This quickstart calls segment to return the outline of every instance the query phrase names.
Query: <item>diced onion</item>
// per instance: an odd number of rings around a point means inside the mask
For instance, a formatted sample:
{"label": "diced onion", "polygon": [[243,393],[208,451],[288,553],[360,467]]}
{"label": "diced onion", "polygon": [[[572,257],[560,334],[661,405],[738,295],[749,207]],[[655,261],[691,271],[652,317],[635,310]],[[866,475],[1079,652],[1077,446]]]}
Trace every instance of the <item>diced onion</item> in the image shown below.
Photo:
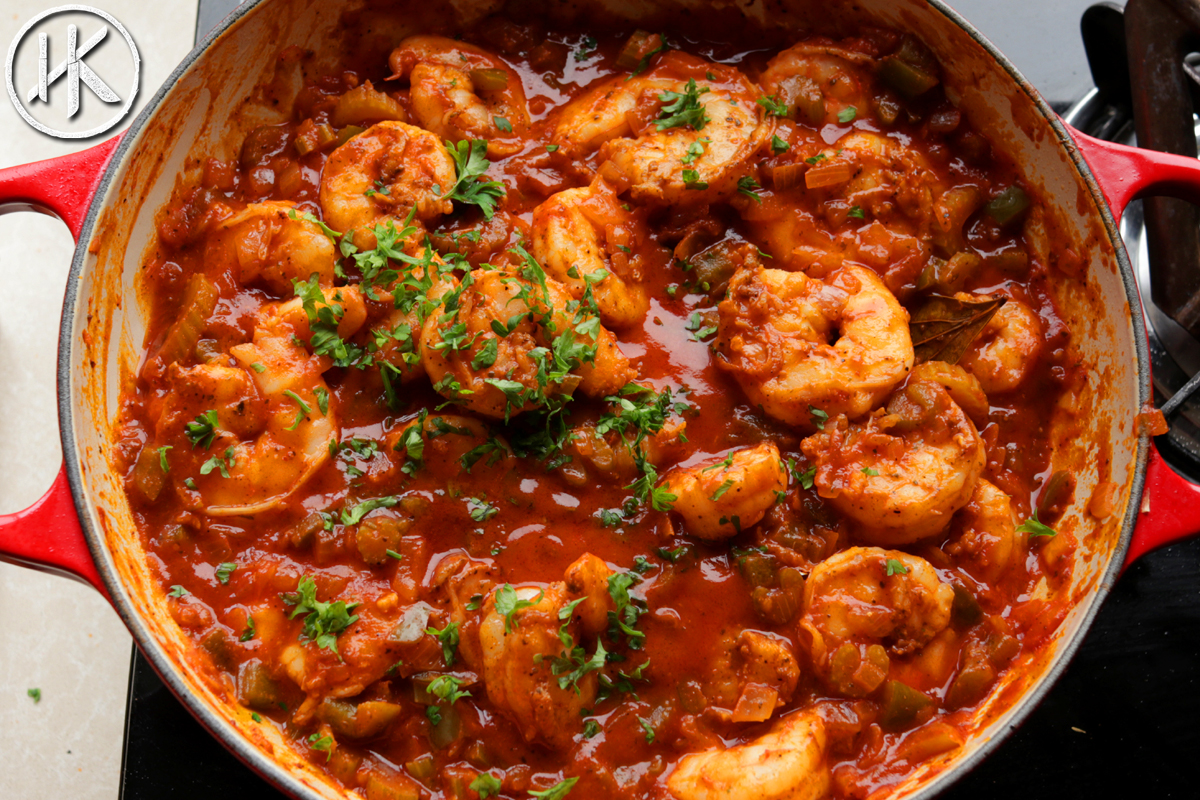
{"label": "diced onion", "polygon": [[799,187],[803,177],[807,171],[807,165],[800,163],[791,163],[774,167],[769,172],[773,188],[779,191],[787,191]]}

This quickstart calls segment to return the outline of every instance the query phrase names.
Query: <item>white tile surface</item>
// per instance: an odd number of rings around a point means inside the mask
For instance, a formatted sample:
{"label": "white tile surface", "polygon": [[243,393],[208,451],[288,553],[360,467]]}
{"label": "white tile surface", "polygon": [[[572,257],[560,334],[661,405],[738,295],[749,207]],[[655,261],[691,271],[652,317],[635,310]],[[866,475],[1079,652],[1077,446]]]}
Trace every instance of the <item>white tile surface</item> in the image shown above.
{"label": "white tile surface", "polygon": [[[73,582],[0,563],[0,775],[0,798],[28,799],[114,800],[117,796],[131,639],[116,614],[93,590]],[[0,216],[0,504],[0,514],[29,506],[48,486],[61,462],[55,405],[55,357],[62,298],[74,243],[63,223],[34,213]],[[134,38],[142,57],[138,110],[192,46],[197,0],[172,0],[153,4],[138,0],[88,0],[121,21]],[[98,143],[62,141],[39,134],[19,117],[5,93],[0,91],[0,168],[61,155]],[[0,53],[4,53],[24,22],[41,11],[62,4],[59,0],[0,0]],[[25,694],[30,687],[41,688],[42,700],[36,704]]]}

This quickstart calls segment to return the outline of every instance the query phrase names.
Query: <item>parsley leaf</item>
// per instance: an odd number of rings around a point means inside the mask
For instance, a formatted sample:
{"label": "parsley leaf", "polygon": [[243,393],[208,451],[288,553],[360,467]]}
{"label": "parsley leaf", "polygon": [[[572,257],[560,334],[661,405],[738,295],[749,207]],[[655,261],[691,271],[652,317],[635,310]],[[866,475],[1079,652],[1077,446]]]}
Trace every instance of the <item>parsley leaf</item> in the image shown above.
{"label": "parsley leaf", "polygon": [[450,622],[442,631],[432,627],[427,627],[426,633],[437,638],[442,647],[443,657],[447,667],[453,666],[460,638],[457,622]]}
{"label": "parsley leaf", "polygon": [[493,116],[493,120],[496,128],[505,133],[511,133],[513,130],[511,123],[507,118],[500,116]]}
{"label": "parsley leaf", "polygon": [[773,96],[765,96],[757,99],[756,103],[764,108],[770,116],[784,117],[788,117],[788,108],[786,103],[780,101],[779,97]]}
{"label": "parsley leaf", "polygon": [[326,753],[327,762],[332,754],[333,737],[329,735],[321,736],[320,733],[313,733],[308,738],[312,749]]}
{"label": "parsley leaf", "polygon": [[772,151],[776,154],[781,154],[788,151],[790,148],[790,144],[777,135],[773,135],[771,141]]}
{"label": "parsley leaf", "polygon": [[222,562],[216,569],[214,574],[221,584],[227,585],[232,572],[236,570],[239,565],[235,562]]}
{"label": "parsley leaf", "polygon": [[172,450],[173,446],[162,446],[157,449],[160,467],[163,473],[169,473],[170,467],[167,457],[167,451]]}
{"label": "parsley leaf", "polygon": [[544,598],[544,591],[540,591],[534,600],[521,599],[511,584],[504,584],[495,593],[495,610],[505,617],[505,634],[510,633],[519,626],[518,621],[515,616],[521,609],[536,605]]}
{"label": "parsley leaf", "polygon": [[860,471],[865,475],[869,477],[877,476],[880,474],[878,470],[870,467],[863,467]]}
{"label": "parsley leaf", "polygon": [[659,116],[654,122],[658,132],[671,128],[687,126],[697,131],[702,130],[711,119],[700,101],[700,96],[710,91],[709,87],[698,87],[694,79],[689,78],[683,92],[666,91],[659,95],[659,100],[663,103]]}
{"label": "parsley leaf", "polygon": [[33,701],[35,704],[39,703],[42,695],[40,688],[31,688],[27,690],[27,696],[33,699]]}
{"label": "parsley leaf", "polygon": [[380,508],[391,508],[399,502],[399,498],[395,496],[384,496],[386,497],[373,498],[359,503],[352,508],[343,508],[340,515],[342,524],[348,526],[357,524],[369,513]]}
{"label": "parsley leaf", "polygon": [[477,498],[470,498],[467,500],[470,518],[477,522],[483,522],[488,520],[497,515],[499,511],[497,507],[485,500]]}
{"label": "parsley leaf", "polygon": [[200,474],[205,475],[210,474],[214,469],[218,470],[223,478],[230,478],[228,469],[234,466],[234,447],[228,447],[225,452],[223,457],[212,456],[201,465],[200,470]]}
{"label": "parsley leaf", "polygon": [[1052,537],[1056,535],[1056,531],[1038,520],[1037,515],[1037,510],[1034,509],[1032,518],[1028,519],[1016,528],[1018,532],[1028,533],[1031,538],[1036,537]]}
{"label": "parsley leaf", "polygon": [[703,155],[706,149],[706,143],[710,140],[706,137],[693,142],[688,148],[685,155],[681,160],[682,164],[689,165],[695,162],[699,157]]}
{"label": "parsley leaf", "polygon": [[287,430],[295,430],[301,422],[308,418],[313,409],[297,394],[294,391],[286,390],[282,393],[298,404],[298,413],[292,424]]}
{"label": "parsley leaf", "polygon": [[209,449],[212,445],[218,423],[217,411],[213,410],[207,410],[190,422],[185,425],[185,434],[192,444],[193,449],[198,445],[203,445],[204,449]]}
{"label": "parsley leaf", "polygon": [[908,574],[909,570],[902,562],[896,559],[890,558],[886,560],[886,574],[888,577],[899,574]]}
{"label": "parsley leaf", "polygon": [[710,497],[710,501],[716,502],[733,486],[734,482],[732,479],[726,479]]}
{"label": "parsley leaf", "polygon": [[641,727],[645,733],[645,739],[648,744],[655,742],[655,733],[648,720],[638,715],[637,719]]}
{"label": "parsley leaf", "polygon": [[496,202],[506,195],[503,183],[481,179],[491,165],[486,156],[488,142],[480,140],[475,141],[462,141],[457,144],[447,141],[445,145],[455,164],[457,177],[455,185],[442,196],[449,195],[452,201],[478,206],[486,219],[490,220],[494,216]]}
{"label": "parsley leaf", "polygon": [[671,563],[676,563],[686,554],[687,550],[686,546],[681,546],[673,550],[669,550],[665,548],[656,548],[655,553],[665,560]]}
{"label": "parsley leaf", "polygon": [[239,637],[239,642],[246,642],[255,638],[256,634],[256,628],[254,620],[252,616],[248,616],[246,627]]}
{"label": "parsley leaf", "polygon": [[758,203],[762,204],[762,199],[757,192],[763,187],[752,177],[746,176],[739,179],[737,184],[739,193],[752,198]]}
{"label": "parsley leaf", "polygon": [[575,62],[582,62],[588,60],[596,49],[598,44],[597,40],[593,37],[589,35],[583,39],[574,55]]}
{"label": "parsley leaf", "polygon": [[789,472],[794,480],[798,482],[803,489],[811,489],[814,483],[815,474],[817,469],[815,464],[803,470],[800,470],[795,458],[789,458],[787,464]]}
{"label": "parsley leaf", "polygon": [[848,123],[853,121],[856,117],[857,111],[856,107],[849,106],[838,113],[837,118],[840,123]]}
{"label": "parsley leaf", "polygon": [[694,169],[683,169],[681,175],[686,189],[703,190],[708,189],[708,183],[700,180],[700,176],[698,171]]}
{"label": "parsley leaf", "polygon": [[[469,788],[479,794],[480,800],[486,800],[487,797],[498,795],[502,789],[502,785],[501,781],[489,773],[485,772],[480,774],[469,784]],[[578,54],[575,55],[578,61]]]}
{"label": "parsley leaf", "polygon": [[824,430],[824,426],[829,417],[828,413],[810,404],[809,408],[812,424],[819,430]]}
{"label": "parsley leaf", "polygon": [[593,719],[587,719],[584,724],[583,735],[585,739],[589,739],[593,738],[600,733],[602,729],[597,720]]}
{"label": "parsley leaf", "polygon": [[534,791],[532,790],[528,793],[539,800],[562,800],[579,780],[578,776],[563,780],[549,789],[542,791]]}
{"label": "parsley leaf", "polygon": [[858,206],[853,206],[848,213],[848,217],[858,219],[865,219],[865,215],[862,208]]}
{"label": "parsley leaf", "polygon": [[319,648],[327,649],[338,655],[336,636],[360,618],[349,613],[359,604],[355,602],[348,604],[341,600],[331,603],[318,601],[316,597],[317,589],[315,581],[310,576],[303,576],[298,583],[297,592],[281,595],[285,604],[295,606],[288,618],[293,619],[305,613],[304,625],[301,635],[301,641],[315,641]]}
{"label": "parsley leaf", "polygon": [[180,585],[173,585],[168,595],[169,597],[176,598],[181,598],[189,593],[185,588]]}

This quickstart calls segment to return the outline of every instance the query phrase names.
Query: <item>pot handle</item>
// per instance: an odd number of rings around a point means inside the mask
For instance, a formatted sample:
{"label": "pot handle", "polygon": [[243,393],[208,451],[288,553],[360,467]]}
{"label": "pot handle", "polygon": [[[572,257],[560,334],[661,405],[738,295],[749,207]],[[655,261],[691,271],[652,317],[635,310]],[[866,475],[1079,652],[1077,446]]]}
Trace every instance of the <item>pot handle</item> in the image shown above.
{"label": "pot handle", "polygon": [[[1093,138],[1068,126],[1077,148],[1089,165],[1114,217],[1118,221],[1131,201],[1146,195],[1169,195],[1200,205],[1200,159],[1151,150],[1135,148]],[[1200,486],[1176,473],[1162,457],[1152,440],[1139,512],[1124,564],[1126,568],[1145,553],[1200,532]]]}
{"label": "pot handle", "polygon": [[[108,597],[82,532],[64,464],[59,471],[49,490],[30,507],[12,514],[0,515],[0,560],[77,579],[89,584]],[[77,243],[87,213],[103,173],[121,137],[117,136],[89,149],[61,157],[0,170],[0,214],[22,211],[34,211],[62,218]]]}

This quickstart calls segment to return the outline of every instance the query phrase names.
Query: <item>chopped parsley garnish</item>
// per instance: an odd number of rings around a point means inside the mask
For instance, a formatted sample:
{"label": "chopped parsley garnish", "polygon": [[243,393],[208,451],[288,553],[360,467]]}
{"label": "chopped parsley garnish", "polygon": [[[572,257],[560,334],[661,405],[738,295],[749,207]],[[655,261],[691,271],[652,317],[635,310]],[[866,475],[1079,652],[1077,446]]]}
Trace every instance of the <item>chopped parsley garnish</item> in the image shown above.
{"label": "chopped parsley garnish", "polygon": [[452,675],[440,675],[428,684],[427,691],[441,700],[452,705],[459,700],[471,696],[470,691],[460,691],[461,680]]}
{"label": "chopped parsley garnish", "polygon": [[487,141],[462,141],[457,144],[447,141],[445,146],[455,163],[457,179],[455,185],[442,196],[449,195],[452,201],[478,206],[486,219],[490,220],[494,216],[496,202],[505,196],[505,189],[503,184],[497,181],[489,181],[481,179],[491,165],[486,156],[487,150]]}
{"label": "chopped parsley garnish", "polygon": [[[318,282],[318,276],[314,274],[308,281],[293,280],[295,295],[300,298],[309,324],[311,335],[307,344],[315,355],[328,355],[333,361],[335,366],[348,368],[362,357],[363,351],[358,346],[345,342],[338,334],[338,325],[345,313],[339,290],[335,289],[332,301],[327,298]],[[377,233],[383,226],[376,226]]]}
{"label": "chopped parsley garnish", "polygon": [[772,151],[776,154],[781,154],[788,151],[790,148],[790,144],[777,135],[773,135],[771,141]]}
{"label": "chopped parsley garnish", "polygon": [[495,593],[495,610],[505,617],[505,634],[510,633],[519,626],[515,615],[521,610],[538,604],[544,596],[544,591],[539,591],[537,597],[532,600],[521,599],[511,584],[504,584]]}
{"label": "chopped parsley garnish", "polygon": [[817,467],[813,465],[801,471],[795,459],[789,457],[787,464],[788,470],[792,478],[804,489],[811,489],[813,485]]}
{"label": "chopped parsley garnish", "polygon": [[591,739],[600,733],[602,729],[597,720],[593,719],[588,719],[584,721],[583,733],[584,739]]}
{"label": "chopped parsley garnish", "polygon": [[888,577],[899,574],[909,574],[909,569],[902,562],[896,559],[890,558],[886,560],[886,574]]}
{"label": "chopped parsley garnish", "polygon": [[291,426],[286,429],[290,430],[295,430],[299,425],[303,421],[312,413],[312,408],[297,394],[294,391],[286,390],[282,393],[287,396],[297,403],[298,409],[297,415]]}
{"label": "chopped parsley garnish", "polygon": [[442,631],[432,627],[426,628],[426,633],[437,638],[442,647],[443,657],[447,667],[453,667],[459,642],[459,626],[457,622],[450,622]]}
{"label": "chopped parsley garnish", "polygon": [[546,152],[551,153],[555,152],[559,149],[559,145],[551,144],[545,145]]}
{"label": "chopped parsley garnish", "polygon": [[613,509],[600,509],[595,516],[603,527],[615,528],[621,525],[624,519],[620,511]]}
{"label": "chopped parsley garnish", "polygon": [[485,340],[483,344],[477,351],[471,361],[471,366],[472,370],[479,371],[483,370],[494,365],[498,357],[498,346],[499,340],[495,338],[490,338]]}
{"label": "chopped parsley garnish", "polygon": [[215,576],[222,585],[227,585],[232,572],[236,570],[239,565],[235,562],[224,562],[219,564],[215,571]]}
{"label": "chopped parsley garnish", "polygon": [[655,732],[649,721],[639,715],[637,719],[641,727],[645,733],[645,739],[648,744],[655,742]]}
{"label": "chopped parsley garnish", "polygon": [[634,559],[633,571],[639,574],[643,574],[650,570],[652,566],[649,561],[645,556],[637,555]]}
{"label": "chopped parsley garnish", "polygon": [[254,722],[261,723],[263,718],[256,712],[251,712],[251,718]]}
{"label": "chopped parsley garnish", "polygon": [[239,642],[246,642],[255,638],[256,634],[256,628],[254,620],[252,616],[248,616],[246,627],[239,637]]}
{"label": "chopped parsley garnish", "polygon": [[761,204],[762,199],[757,192],[763,187],[752,177],[746,176],[739,179],[737,184],[739,193],[749,197]]}
{"label": "chopped parsley garnish", "polygon": [[[478,775],[469,785],[470,789],[478,794],[481,800],[485,800],[489,797],[498,795],[502,788],[502,784],[500,780],[489,773],[483,772]],[[578,53],[576,57],[578,60]]]}
{"label": "chopped parsley garnish", "polygon": [[709,325],[703,326],[704,319],[699,312],[693,311],[689,317],[685,326],[686,330],[694,332],[693,338],[697,341],[702,341],[718,331],[718,325]]}
{"label": "chopped parsley garnish", "polygon": [[878,470],[870,467],[863,467],[860,471],[865,475],[869,477],[877,476],[880,474]]}
{"label": "chopped parsley garnish", "polygon": [[307,738],[312,749],[325,753],[328,761],[331,756],[333,740],[332,736],[328,735],[323,736],[319,733],[313,733]]}
{"label": "chopped parsley garnish", "polygon": [[561,800],[568,794],[579,779],[578,777],[572,777],[559,782],[549,789],[542,791],[538,791],[530,790],[529,794],[539,800]]}
{"label": "chopped parsley garnish", "polygon": [[629,588],[641,580],[635,572],[625,572],[610,575],[608,579],[608,591],[616,610],[608,612],[609,629],[608,634],[612,640],[619,641],[618,636],[623,634],[631,649],[640,649],[645,637],[645,633],[636,629],[637,621],[645,610],[645,603],[629,595]]}
{"label": "chopped parsley garnish", "polygon": [[268,369],[265,365],[260,362],[253,362],[250,366],[256,373],[260,374],[264,373]]}
{"label": "chopped parsley garnish", "polygon": [[681,546],[673,550],[669,550],[665,548],[656,548],[655,552],[658,556],[671,563],[676,563],[686,554],[687,550],[686,546]]}
{"label": "chopped parsley garnish", "polygon": [[313,389],[313,392],[318,404],[318,408],[323,416],[327,416],[329,408],[329,393],[324,387],[318,386]]}
{"label": "chopped parsley garnish", "polygon": [[496,516],[499,512],[498,508],[485,500],[477,498],[470,498],[467,500],[470,518],[477,522],[484,522]]}
{"label": "chopped parsley garnish", "polygon": [[779,98],[775,96],[765,96],[757,99],[756,103],[764,108],[770,116],[784,117],[788,117],[788,108],[786,103],[781,102]]}
{"label": "chopped parsley garnish", "polygon": [[212,445],[218,423],[218,418],[216,410],[207,410],[196,417],[195,421],[185,424],[185,434],[192,444],[193,449],[198,445],[203,445],[204,449],[209,449]]}
{"label": "chopped parsley garnish", "polygon": [[340,515],[342,524],[346,526],[358,524],[366,515],[379,508],[391,508],[399,502],[399,498],[395,496],[387,496],[365,500],[350,508],[343,508]]}
{"label": "chopped parsley garnish", "polygon": [[330,603],[316,600],[317,588],[315,581],[310,576],[304,576],[299,581],[296,593],[281,594],[284,603],[294,607],[288,618],[294,619],[301,614],[305,615],[301,641],[313,641],[321,648],[327,649],[340,656],[337,649],[336,636],[360,618],[349,613],[359,604],[355,602],[348,604],[341,600]]}
{"label": "chopped parsley garnish", "polygon": [[695,141],[689,145],[685,155],[681,160],[682,164],[689,165],[695,162],[699,157],[703,155],[706,149],[706,145],[709,139],[706,137]]}
{"label": "chopped parsley garnish", "polygon": [[511,123],[507,118],[500,116],[493,116],[493,120],[496,128],[505,133],[511,133],[513,130]]}
{"label": "chopped parsley garnish", "polygon": [[40,688],[31,688],[27,690],[27,696],[31,698],[35,704],[39,703],[42,695]]}
{"label": "chopped parsley garnish", "polygon": [[822,153],[805,159],[805,162],[810,165],[815,165],[822,161],[827,159],[826,155]]}
{"label": "chopped parsley garnish", "polygon": [[681,176],[687,189],[704,190],[708,188],[708,183],[700,180],[700,176],[698,171],[694,169],[683,169]]}
{"label": "chopped parsley garnish", "polygon": [[710,91],[709,87],[698,87],[694,79],[689,78],[683,92],[664,91],[658,98],[662,103],[659,116],[654,122],[658,132],[671,128],[688,126],[699,132],[711,120],[700,100],[701,95]]}
{"label": "chopped parsley garnish", "polygon": [[200,468],[200,474],[205,475],[210,473],[214,470],[218,470],[222,477],[226,478],[230,478],[229,469],[234,466],[234,447],[228,447],[225,451],[223,457],[214,456],[205,461]]}
{"label": "chopped parsley garnish", "polygon": [[734,484],[733,479],[727,479],[721,484],[715,492],[711,495],[709,499],[714,502],[718,501]]}
{"label": "chopped parsley garnish", "polygon": [[848,213],[848,217],[858,219],[865,219],[865,215],[863,209],[858,206],[853,206]]}
{"label": "chopped parsley garnish", "polygon": [[170,467],[167,457],[167,452],[173,449],[173,447],[168,445],[169,446],[162,446],[157,449],[160,467],[163,473],[169,473]]}
{"label": "chopped parsley garnish", "polygon": [[1037,517],[1037,509],[1034,509],[1032,518],[1028,519],[1015,529],[1019,532],[1026,533],[1031,537],[1052,537],[1058,533],[1052,528],[1039,521]]}
{"label": "chopped parsley garnish", "polygon": [[853,121],[856,117],[857,111],[856,107],[849,106],[838,113],[837,118],[840,123],[848,123]]}
{"label": "chopped parsley garnish", "polygon": [[824,430],[824,426],[829,417],[828,413],[810,404],[809,408],[812,424],[819,430]]}
{"label": "chopped parsley garnish", "polygon": [[574,61],[581,62],[588,60],[597,48],[598,44],[597,40],[590,35],[585,37],[579,45],[579,49],[574,54]]}
{"label": "chopped parsley garnish", "polygon": [[185,588],[180,585],[173,585],[168,593],[168,596],[174,598],[181,598],[189,593]]}

